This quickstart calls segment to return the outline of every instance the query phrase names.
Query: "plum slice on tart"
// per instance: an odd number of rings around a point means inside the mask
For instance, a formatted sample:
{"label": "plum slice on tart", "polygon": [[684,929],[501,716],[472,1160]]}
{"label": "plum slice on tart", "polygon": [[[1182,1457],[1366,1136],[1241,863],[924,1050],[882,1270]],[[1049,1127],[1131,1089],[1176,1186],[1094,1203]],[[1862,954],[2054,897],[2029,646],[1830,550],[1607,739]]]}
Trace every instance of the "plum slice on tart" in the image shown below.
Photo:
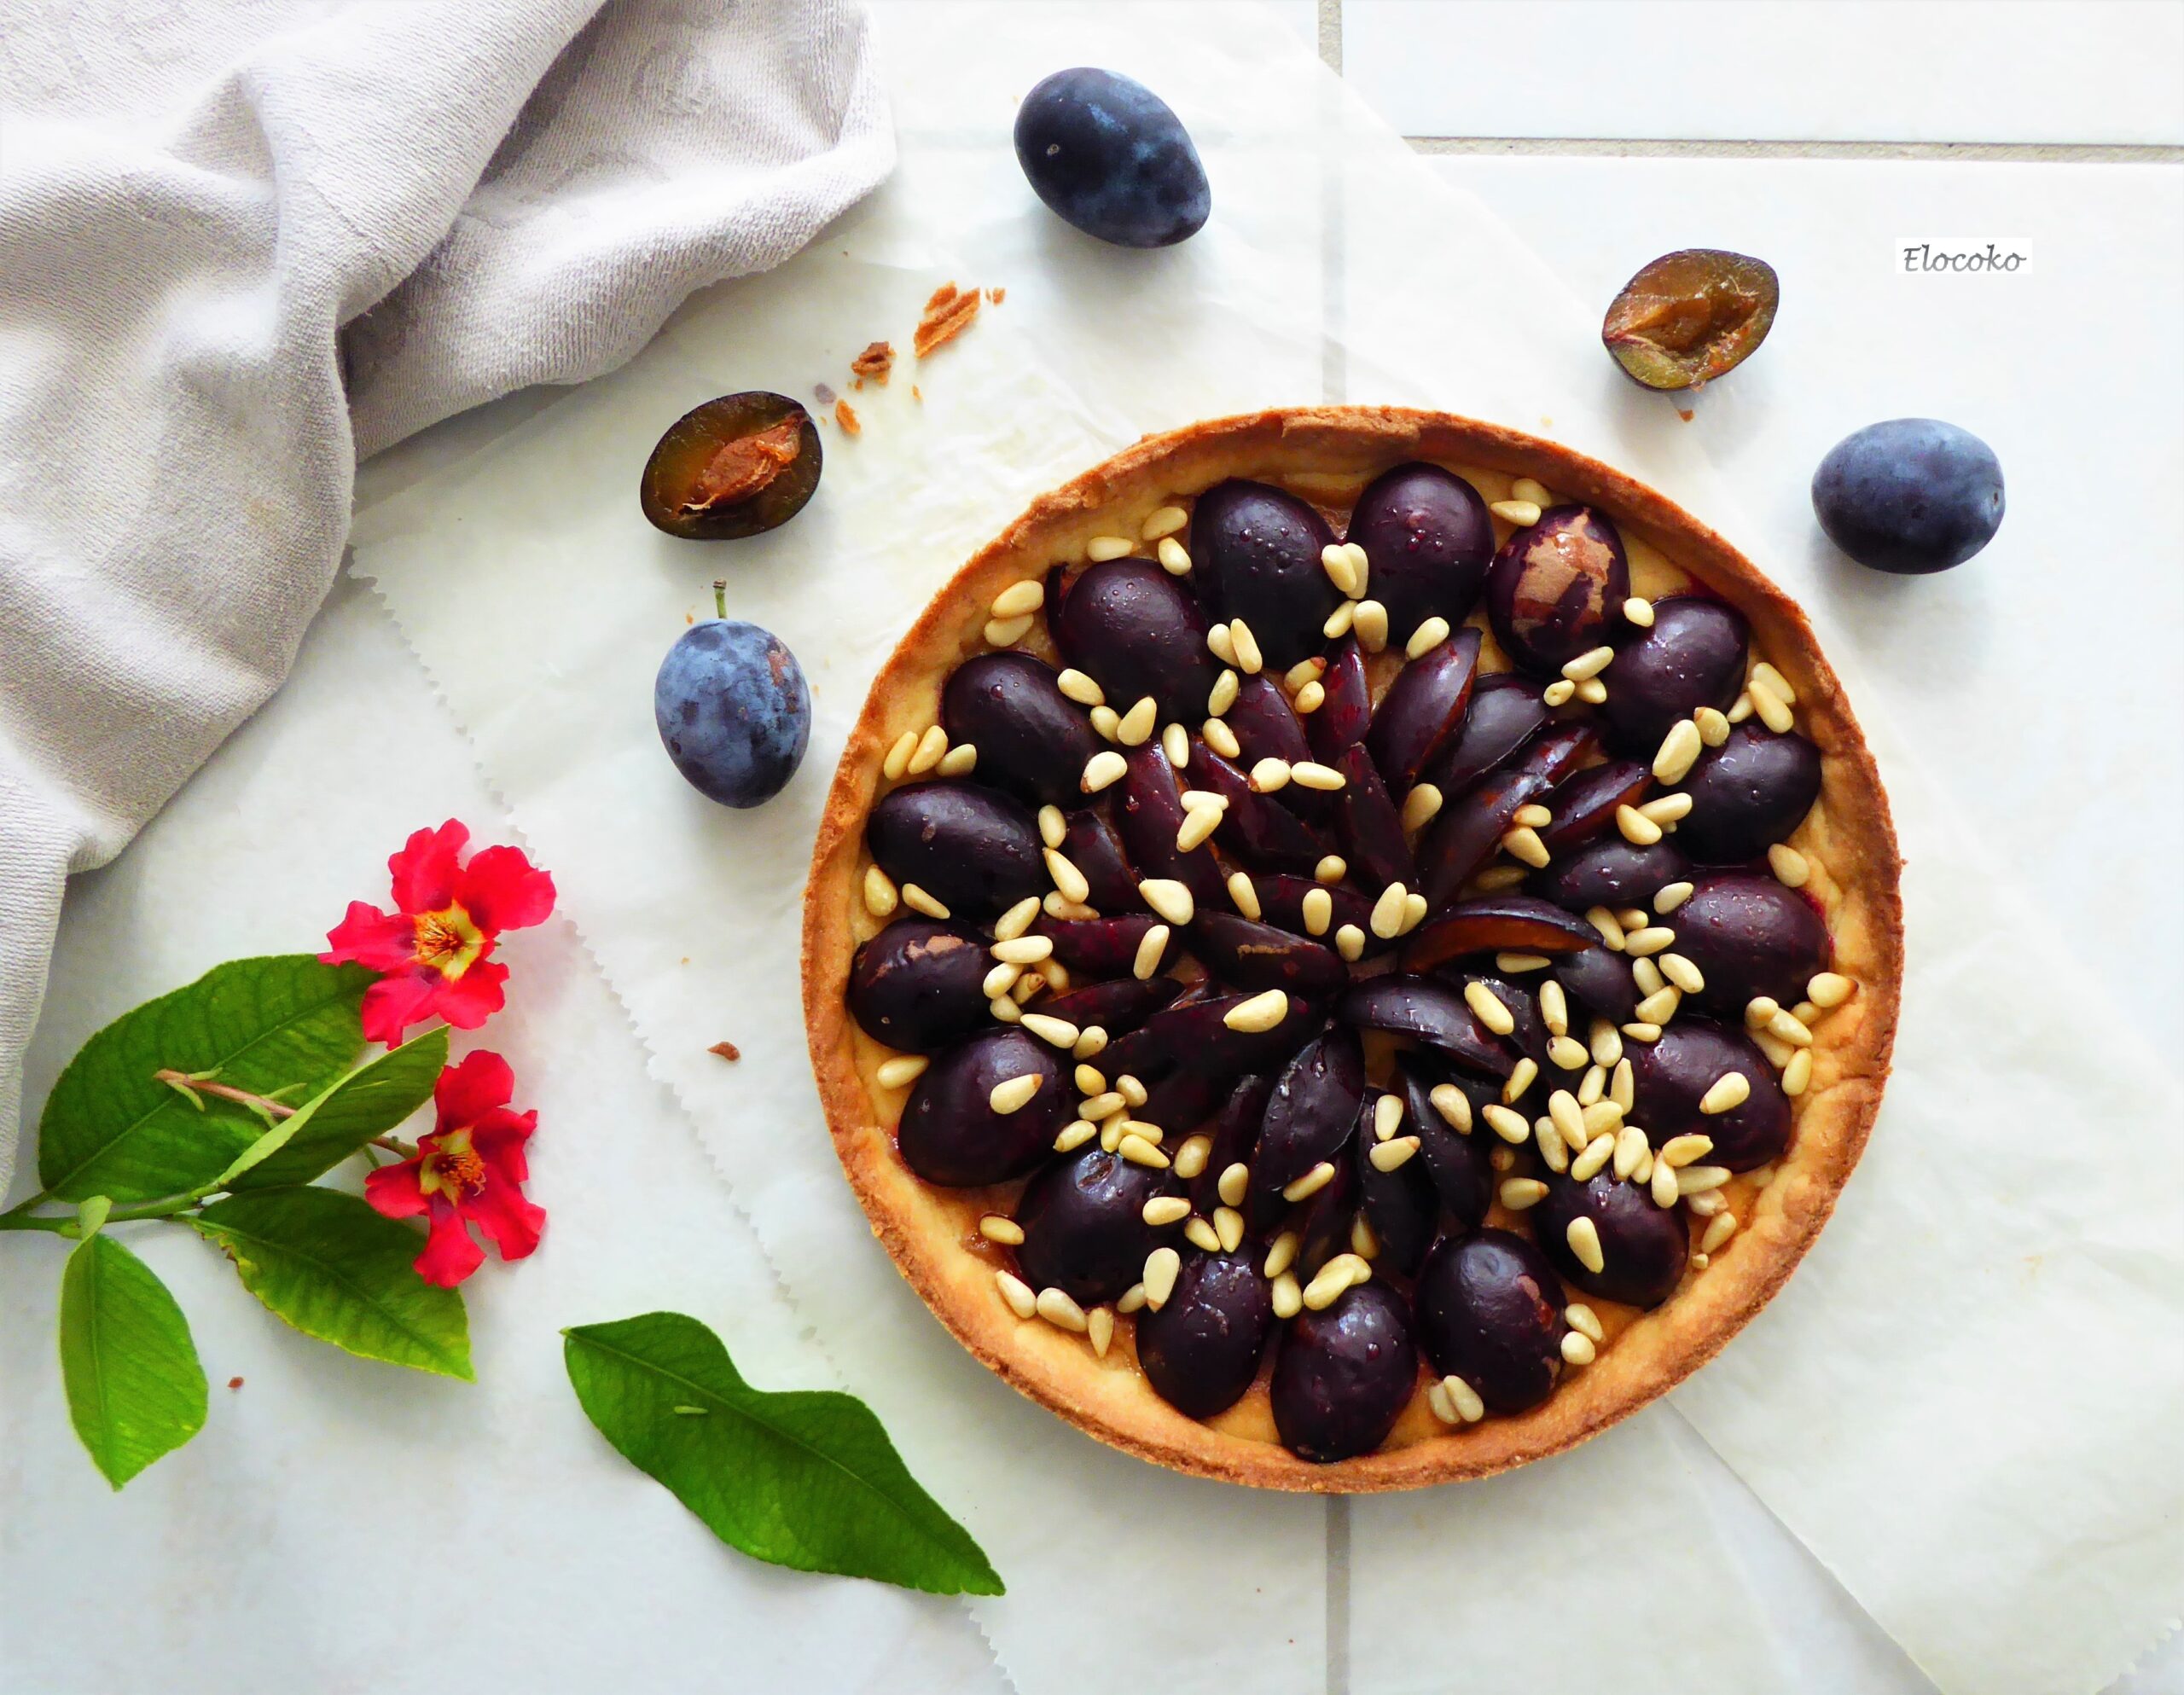
{"label": "plum slice on tart", "polygon": [[1885,1077],[1901,961],[1895,845],[1872,762],[1804,619],[1740,554],[1648,490],[1553,444],[1440,415],[1336,409],[1253,415],[1152,438],[1042,502],[946,589],[877,682],[834,783],[806,901],[806,1007],[829,1125],[877,1232],[928,1303],[995,1370],[1100,1437],[1175,1467],[1260,1485],[1313,1489],[1392,1488],[1486,1473],[1551,1453],[1633,1410],[1710,1355],[1789,1274],[1857,1156]]}

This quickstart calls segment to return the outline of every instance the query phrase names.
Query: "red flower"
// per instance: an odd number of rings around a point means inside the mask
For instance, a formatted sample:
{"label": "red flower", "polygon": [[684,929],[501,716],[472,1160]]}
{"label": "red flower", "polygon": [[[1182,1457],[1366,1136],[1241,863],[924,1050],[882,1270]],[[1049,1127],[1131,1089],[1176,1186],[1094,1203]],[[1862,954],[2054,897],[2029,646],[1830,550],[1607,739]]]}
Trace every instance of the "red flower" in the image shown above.
{"label": "red flower", "polygon": [[443,1071],[435,1087],[436,1129],[421,1139],[416,1157],[373,1170],[366,1180],[365,1198],[380,1214],[397,1219],[427,1216],[430,1233],[415,1268],[426,1282],[451,1288],[473,1274],[485,1257],[468,1228],[473,1222],[496,1243],[504,1261],[526,1257],[536,1249],[546,1214],[520,1193],[528,1173],[523,1146],[535,1129],[536,1112],[516,1113],[508,1107],[514,1091],[514,1074],[502,1056],[481,1049]]}
{"label": "red flower", "polygon": [[520,850],[500,846],[485,848],[462,866],[456,862],[470,835],[466,827],[452,819],[438,830],[418,830],[388,862],[398,912],[391,914],[362,902],[351,903],[344,921],[328,935],[329,950],[319,957],[328,964],[355,961],[385,974],[366,990],[362,1005],[363,1032],[369,1040],[397,1046],[409,1026],[437,1016],[459,1029],[475,1029],[502,1007],[507,968],[490,959],[499,932],[541,924],[552,912],[556,891],[549,874],[531,866]]}

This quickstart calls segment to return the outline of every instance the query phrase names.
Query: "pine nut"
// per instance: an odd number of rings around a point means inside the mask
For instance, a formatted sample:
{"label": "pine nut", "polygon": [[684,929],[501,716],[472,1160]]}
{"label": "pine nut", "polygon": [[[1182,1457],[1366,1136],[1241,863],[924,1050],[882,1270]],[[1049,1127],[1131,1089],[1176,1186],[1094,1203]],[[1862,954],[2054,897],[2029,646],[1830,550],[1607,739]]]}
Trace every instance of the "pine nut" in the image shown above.
{"label": "pine nut", "polygon": [[1536,1082],[1538,1072],[1537,1063],[1527,1055],[1519,1059],[1504,1084],[1502,1094],[1504,1104],[1513,1105]]}
{"label": "pine nut", "polygon": [[1513,1146],[1520,1146],[1531,1137],[1531,1127],[1521,1115],[1498,1103],[1489,1103],[1479,1109],[1479,1114],[1503,1141]]}
{"label": "pine nut", "polygon": [[1767,1024],[1767,1032],[1795,1048],[1809,1048],[1814,1040],[1809,1029],[1788,1011],[1778,1011]]}
{"label": "pine nut", "polygon": [[1172,926],[1188,925],[1194,915],[1194,901],[1188,886],[1177,880],[1165,879],[1145,879],[1139,883],[1138,892],[1152,909]]}
{"label": "pine nut", "polygon": [[1502,1205],[1511,1211],[1523,1211],[1536,1204],[1548,1194],[1548,1187],[1543,1181],[1531,1178],[1512,1178],[1505,1181],[1499,1186],[1498,1199]]}
{"label": "pine nut", "polygon": [[1289,767],[1290,779],[1300,786],[1317,792],[1332,792],[1343,789],[1345,781],[1340,773],[1325,765],[1313,762],[1298,762]]}
{"label": "pine nut", "polygon": [[1484,983],[1474,980],[1464,985],[1463,998],[1477,1019],[1495,1035],[1506,1036],[1514,1031],[1514,1019],[1508,1009]]}
{"label": "pine nut", "polygon": [[1206,644],[1209,650],[1225,665],[1234,665],[1237,663],[1235,651],[1228,627],[1223,624],[1216,624],[1210,628],[1206,639]]}
{"label": "pine nut", "polygon": [[1311,1198],[1333,1177],[1334,1168],[1330,1162],[1321,1161],[1304,1174],[1283,1187],[1281,1191],[1283,1200],[1293,1203]]}
{"label": "pine nut", "polygon": [[1059,672],[1056,685],[1066,697],[1083,705],[1090,706],[1104,704],[1104,694],[1098,683],[1085,673],[1073,668],[1067,668]]}
{"label": "pine nut", "polygon": [[1405,645],[1406,658],[1415,661],[1447,640],[1452,632],[1447,618],[1435,616],[1424,620],[1414,630]]}
{"label": "pine nut", "polygon": [[1676,937],[1676,932],[1671,928],[1656,926],[1626,933],[1624,940],[1624,951],[1634,958],[1646,956],[1663,951],[1672,945]]}
{"label": "pine nut", "polygon": [[1391,939],[1397,935],[1401,922],[1405,890],[1401,883],[1391,883],[1382,892],[1371,910],[1368,923],[1373,934],[1384,939]]}
{"label": "pine nut", "polygon": [[914,883],[906,883],[901,886],[901,897],[903,903],[914,910],[935,920],[946,920],[950,917],[950,911],[944,904]]}
{"label": "pine nut", "polygon": [[1719,1188],[1727,1182],[1732,1174],[1724,1166],[1693,1164],[1676,1169],[1679,1195],[1687,1197]]}
{"label": "pine nut", "polygon": [[1751,693],[1747,690],[1740,694],[1724,716],[1726,723],[1732,726],[1744,722],[1752,717],[1756,709]]}
{"label": "pine nut", "polygon": [[1029,632],[1033,621],[1031,617],[1027,615],[1004,619],[991,619],[985,624],[982,634],[988,645],[996,647],[1008,647]]}
{"label": "pine nut", "polygon": [[1160,565],[1170,575],[1179,577],[1188,575],[1192,569],[1192,559],[1185,548],[1172,537],[1159,538],[1156,550],[1156,555]]}
{"label": "pine nut", "polygon": [[1184,1226],[1184,1235],[1192,1245],[1208,1253],[1214,1253],[1222,1251],[1218,1234],[1209,1220],[1194,1216]]}
{"label": "pine nut", "polygon": [[1748,684],[1746,692],[1754,710],[1768,729],[1775,734],[1786,734],[1792,729],[1795,719],[1789,705],[1771,689],[1754,679]]}
{"label": "pine nut", "polygon": [[1162,1309],[1171,1294],[1181,1267],[1180,1255],[1171,1247],[1165,1246],[1154,1249],[1146,1261],[1141,1279],[1147,1306],[1156,1312]]}
{"label": "pine nut", "polygon": [[1780,1083],[1784,1094],[1787,1098],[1795,1099],[1803,1094],[1809,1085],[1813,1065],[1812,1050],[1801,1048],[1794,1052],[1782,1070]]}
{"label": "pine nut", "polygon": [[1484,1402],[1474,1390],[1461,1377],[1450,1375],[1442,1379],[1439,1385],[1446,1390],[1452,1404],[1465,1423],[1476,1423],[1484,1418],[1485,1411]]}
{"label": "pine nut", "polygon": [[1736,1231],[1740,1221],[1734,1213],[1724,1210],[1712,1217],[1702,1236],[1700,1245],[1701,1251],[1711,1255],[1719,1251]]}
{"label": "pine nut", "polygon": [[1037,1295],[1023,1280],[1007,1270],[997,1270],[995,1274],[996,1286],[1002,1299],[1019,1319],[1026,1320],[1033,1319],[1037,1311]]}
{"label": "pine nut", "polygon": [[1619,1034],[1613,1025],[1606,1019],[1594,1019],[1591,1026],[1589,1048],[1594,1062],[1605,1067],[1613,1067],[1622,1059],[1622,1043]]}
{"label": "pine nut", "polygon": [[1676,792],[1655,798],[1642,804],[1638,810],[1642,816],[1657,825],[1664,827],[1680,821],[1691,812],[1693,804],[1693,797],[1687,792]]}
{"label": "pine nut", "polygon": [[1845,1002],[1855,991],[1856,984],[1850,978],[1832,972],[1823,972],[1815,976],[1807,984],[1807,996],[1815,1005],[1823,1009],[1831,1009]]}
{"label": "pine nut", "polygon": [[1121,779],[1128,770],[1127,763],[1122,755],[1110,749],[1096,753],[1088,761],[1080,781],[1081,791],[1087,793],[1099,792]]}
{"label": "pine nut", "polygon": [[1145,520],[1140,531],[1142,539],[1156,541],[1180,531],[1188,523],[1188,514],[1180,506],[1170,504],[1156,508]]}
{"label": "pine nut", "polygon": [[1543,1024],[1551,1035],[1558,1036],[1566,1036],[1568,1027],[1568,1012],[1566,996],[1559,981],[1550,978],[1540,984],[1537,996]]}
{"label": "pine nut", "polygon": [[1583,1112],[1574,1095],[1566,1090],[1558,1089],[1550,1094],[1548,1104],[1548,1117],[1571,1147],[1581,1149],[1587,1146],[1591,1135],[1584,1124]]}
{"label": "pine nut", "polygon": [[1300,715],[1307,716],[1316,711],[1324,705],[1326,698],[1324,686],[1316,680],[1305,683],[1297,693],[1292,703],[1294,711]]}
{"label": "pine nut", "polygon": [[1637,809],[1627,804],[1618,805],[1614,816],[1618,829],[1625,839],[1635,845],[1645,846],[1660,842],[1663,833],[1660,826]]}
{"label": "pine nut", "polygon": [[1565,1240],[1571,1252],[1586,1269],[1596,1275],[1603,1270],[1605,1263],[1600,1240],[1594,1221],[1589,1216],[1582,1216],[1571,1221],[1565,1230]]}
{"label": "pine nut", "polygon": [[1107,535],[1092,537],[1087,543],[1085,556],[1093,562],[1103,562],[1129,555],[1132,550],[1132,543],[1127,539],[1119,536]]}
{"label": "pine nut", "polygon": [[1314,874],[1316,882],[1330,886],[1339,884],[1347,874],[1348,868],[1346,861],[1339,855],[1329,855],[1322,857],[1316,864]]}
{"label": "pine nut", "polygon": [[951,747],[938,763],[936,769],[941,776],[957,777],[968,775],[975,769],[978,754],[975,746],[965,742]]}
{"label": "pine nut", "polygon": [[1607,1072],[1606,1068],[1595,1063],[1588,1068],[1578,1086],[1577,1095],[1581,1106],[1592,1105],[1602,1098],[1607,1080]]}
{"label": "pine nut", "polygon": [[1628,1115],[1634,1108],[1635,1080],[1631,1064],[1628,1059],[1619,1059],[1613,1068],[1607,1097],[1623,1114]]}
{"label": "pine nut", "polygon": [[1596,906],[1587,909],[1583,916],[1600,935],[1603,943],[1610,951],[1622,952],[1625,946],[1625,932],[1615,914],[1604,906]]}
{"label": "pine nut", "polygon": [[1245,1233],[1245,1222],[1241,1214],[1233,1207],[1225,1205],[1216,1209],[1212,1222],[1218,1248],[1222,1252],[1234,1252],[1240,1246]]}
{"label": "pine nut", "polygon": [[1728,1071],[1717,1077],[1703,1095],[1699,1107],[1703,1115],[1716,1116],[1728,1112],[1745,1102],[1751,1094],[1749,1079],[1742,1072]]}
{"label": "pine nut", "polygon": [[1233,874],[1228,878],[1226,886],[1233,903],[1240,914],[1253,920],[1261,919],[1263,911],[1248,874],[1240,871]]}
{"label": "pine nut", "polygon": [[1793,889],[1804,887],[1809,878],[1809,867],[1804,856],[1796,850],[1784,844],[1775,844],[1769,846],[1767,856],[1770,868],[1776,879],[1786,886]]}
{"label": "pine nut", "polygon": [[1340,543],[1329,543],[1322,548],[1321,556],[1322,567],[1330,581],[1346,599],[1355,599],[1360,592],[1361,586],[1356,567],[1346,549]]}
{"label": "pine nut", "polygon": [[1286,1271],[1272,1279],[1269,1292],[1272,1310],[1277,1318],[1286,1320],[1295,1316],[1302,1307],[1301,1289],[1293,1274]]}
{"label": "pine nut", "polygon": [[1710,747],[1718,747],[1727,740],[1730,728],[1728,718],[1719,709],[1708,706],[1699,708],[1693,714],[1693,721],[1705,746]]}
{"label": "pine nut", "polygon": [[875,1069],[875,1079],[881,1087],[890,1088],[905,1088],[916,1080],[929,1067],[929,1059],[921,1055],[898,1055],[880,1063]]}
{"label": "pine nut", "polygon": [[1223,1171],[1217,1181],[1217,1194],[1224,1205],[1234,1208],[1241,1206],[1248,1192],[1249,1167],[1241,1162],[1234,1162]]}
{"label": "pine nut", "polygon": [[1170,1161],[1155,1145],[1141,1135],[1132,1133],[1120,1135],[1115,1152],[1127,1162],[1154,1169],[1168,1169]]}
{"label": "pine nut", "polygon": [[1299,1232],[1290,1230],[1279,1234],[1269,1245],[1262,1268],[1263,1275],[1270,1280],[1281,1275],[1293,1265],[1301,1245]]}
{"label": "pine nut", "polygon": [[1544,868],[1550,862],[1550,854],[1536,830],[1528,827],[1519,827],[1510,830],[1501,839],[1500,846],[1513,857],[1535,868]]}
{"label": "pine nut", "polygon": [[1595,1345],[1590,1338],[1574,1328],[1563,1333],[1559,1344],[1560,1351],[1564,1361],[1571,1366],[1581,1367],[1593,1363],[1597,1357]]}
{"label": "pine nut", "polygon": [[1670,1021],[1680,1005],[1683,991],[1673,985],[1666,985],[1641,1000],[1635,1008],[1638,1020],[1658,1028]]}
{"label": "pine nut", "polygon": [[1507,974],[1523,974],[1548,968],[1554,962],[1548,956],[1535,954],[1512,952],[1502,952],[1496,955],[1496,970]]}
{"label": "pine nut", "polygon": [[1207,807],[1190,810],[1177,833],[1175,843],[1179,852],[1194,851],[1212,837],[1223,818],[1223,808]]}
{"label": "pine nut", "polygon": [[1037,611],[1045,603],[1045,585],[1042,578],[1025,578],[1003,589],[990,604],[990,612],[994,618],[1009,618]]}
{"label": "pine nut", "polygon": [[1288,1016],[1290,1002],[1285,990],[1274,989],[1252,996],[1230,1007],[1223,1015],[1223,1025],[1230,1030],[1244,1032],[1262,1032],[1274,1029]]}
{"label": "pine nut", "polygon": [[1478,893],[1501,892],[1521,884],[1528,874],[1522,865],[1495,864],[1488,867],[1473,879],[1473,886]]}
{"label": "pine nut", "polygon": [[1187,1138],[1176,1150],[1172,1168],[1177,1176],[1186,1181],[1194,1181],[1205,1170],[1211,1150],[1211,1137],[1199,1133]]}
{"label": "pine nut", "polygon": [[1626,1125],[1616,1133],[1612,1158],[1615,1173],[1618,1179],[1629,1179],[1636,1170],[1641,1160],[1649,1151],[1645,1130],[1635,1125]]}
{"label": "pine nut", "polygon": [[1705,980],[1699,968],[1686,956],[1671,951],[1658,955],[1658,967],[1664,978],[1686,994],[1697,995],[1704,992]]}
{"label": "pine nut", "polygon": [[1410,1135],[1378,1143],[1370,1149],[1368,1157],[1376,1170],[1386,1174],[1397,1170],[1417,1152],[1421,1144],[1418,1136]]}
{"label": "pine nut", "polygon": [[909,759],[918,746],[920,736],[918,732],[905,730],[894,742],[883,759],[882,775],[889,781],[899,780],[905,774]]}
{"label": "pine nut", "polygon": [[1641,1020],[1635,1020],[1621,1025],[1621,1033],[1630,1039],[1649,1045],[1658,1040],[1663,1028],[1659,1024]]}
{"label": "pine nut", "polygon": [[1614,1152],[1616,1136],[1605,1133],[1594,1138],[1572,1161],[1570,1175],[1581,1181],[1589,1180],[1607,1164]]}
{"label": "pine nut", "polygon": [[1141,938],[1133,961],[1133,975],[1138,981],[1149,981],[1158,972],[1172,933],[1167,925],[1153,926]]}
{"label": "pine nut", "polygon": [[1612,647],[1602,645],[1589,650],[1566,662],[1561,669],[1561,675],[1575,683],[1599,676],[1615,658],[1615,651]]}
{"label": "pine nut", "polygon": [[1263,661],[1262,652],[1247,624],[1241,618],[1231,619],[1228,627],[1229,640],[1236,667],[1246,675],[1257,675],[1263,670]]}
{"label": "pine nut", "polygon": [[1417,831],[1438,815],[1443,804],[1443,792],[1432,783],[1420,783],[1412,789],[1403,802],[1402,811],[1403,826],[1408,831]]}
{"label": "pine nut", "polygon": [[898,891],[892,879],[877,864],[867,867],[863,883],[863,899],[867,910],[874,917],[885,918],[893,914],[899,903]]}
{"label": "pine nut", "polygon": [[1025,1013],[1019,1020],[1021,1026],[1050,1045],[1065,1050],[1072,1048],[1079,1034],[1078,1027],[1066,1020],[1043,1013]]}
{"label": "pine nut", "polygon": [[1548,1044],[1548,1055],[1551,1062],[1560,1070],[1570,1071],[1583,1071],[1589,1064],[1589,1057],[1583,1045],[1566,1035],[1554,1036]]}
{"label": "pine nut", "polygon": [[1293,773],[1288,763],[1278,758],[1268,757],[1256,761],[1247,775],[1247,785],[1252,792],[1262,793],[1275,792],[1286,787],[1292,780]]}
{"label": "pine nut", "polygon": [[1635,595],[1626,597],[1622,608],[1623,615],[1627,621],[1638,628],[1652,628],[1655,622],[1655,612],[1650,601]]}
{"label": "pine nut", "polygon": [[1353,963],[1362,958],[1366,941],[1365,932],[1354,924],[1345,924],[1336,931],[1335,943],[1338,953],[1345,961]]}
{"label": "pine nut", "polygon": [[1463,1135],[1470,1135],[1473,1126],[1473,1119],[1469,1099],[1453,1083],[1436,1085],[1430,1092],[1429,1101],[1437,1112],[1450,1128]]}
{"label": "pine nut", "polygon": [[1350,631],[1353,624],[1357,602],[1346,600],[1338,606],[1324,622],[1322,628],[1322,635],[1328,639],[1338,639]]}
{"label": "pine nut", "polygon": [[1303,1303],[1308,1309],[1321,1310],[1329,1306],[1350,1288],[1370,1280],[1370,1267],[1355,1252],[1334,1255],[1303,1290]]}
{"label": "pine nut", "polygon": [[1351,627],[1359,644],[1367,653],[1377,654],[1386,648],[1389,636],[1389,620],[1385,607],[1377,600],[1363,600],[1356,602]]}
{"label": "pine nut", "polygon": [[1542,508],[1531,501],[1512,499],[1489,503],[1490,514],[1521,530],[1538,523]]}
{"label": "pine nut", "polygon": [[1604,681],[1598,677],[1590,677],[1575,684],[1575,698],[1588,704],[1599,705],[1605,703],[1607,698],[1607,692]]}
{"label": "pine nut", "polygon": [[1316,937],[1325,934],[1332,922],[1333,908],[1332,897],[1326,888],[1316,886],[1303,896],[1300,904],[1302,918],[1308,934]]}
{"label": "pine nut", "polygon": [[1550,1170],[1558,1175],[1567,1172],[1571,1156],[1567,1143],[1548,1118],[1542,1117],[1535,1122],[1533,1141],[1540,1156]]}

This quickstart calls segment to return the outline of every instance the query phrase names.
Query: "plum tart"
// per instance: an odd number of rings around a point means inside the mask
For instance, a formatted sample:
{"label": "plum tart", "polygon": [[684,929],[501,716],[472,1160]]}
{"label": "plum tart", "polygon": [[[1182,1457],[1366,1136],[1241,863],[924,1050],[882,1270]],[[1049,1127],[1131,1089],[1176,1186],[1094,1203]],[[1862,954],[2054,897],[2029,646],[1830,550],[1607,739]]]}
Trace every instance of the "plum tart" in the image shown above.
{"label": "plum tart", "polygon": [[1264,1487],[1362,1491],[1482,1476],[1556,1452],[1626,1416],[1710,1358],[1780,1286],[1824,1222],[1868,1135],[1887,1072],[1901,976],[1900,865],[1884,793],[1850,709],[1803,613],[1725,540],[1641,484],[1551,443],[1441,413],[1336,407],[1269,411],[1152,437],[1042,498],[944,587],[878,675],[832,784],[805,897],[803,984],[814,1065],[836,1150],[878,1235],[931,1309],[990,1368],[1096,1437],[1176,1469]]}

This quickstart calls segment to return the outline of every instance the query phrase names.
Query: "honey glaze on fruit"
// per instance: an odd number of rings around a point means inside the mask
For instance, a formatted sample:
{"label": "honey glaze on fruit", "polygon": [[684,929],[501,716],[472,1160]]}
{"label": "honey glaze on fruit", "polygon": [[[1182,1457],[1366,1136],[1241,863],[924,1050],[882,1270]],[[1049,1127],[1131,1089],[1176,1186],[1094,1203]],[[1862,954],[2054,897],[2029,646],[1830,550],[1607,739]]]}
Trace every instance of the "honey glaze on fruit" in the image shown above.
{"label": "honey glaze on fruit", "polygon": [[1264,473],[1101,511],[985,606],[955,607],[960,658],[924,699],[893,698],[851,919],[858,1066],[878,1112],[1007,1309],[1211,1428],[1323,1463],[1435,1440],[1547,1405],[1736,1245],[1795,1140],[1800,1099],[1833,1078],[1827,1021],[1858,987],[1833,966],[1822,747],[1805,737],[1795,682],[1761,652],[1745,618],[1600,509],[1481,467],[1408,464],[1337,476]]}

